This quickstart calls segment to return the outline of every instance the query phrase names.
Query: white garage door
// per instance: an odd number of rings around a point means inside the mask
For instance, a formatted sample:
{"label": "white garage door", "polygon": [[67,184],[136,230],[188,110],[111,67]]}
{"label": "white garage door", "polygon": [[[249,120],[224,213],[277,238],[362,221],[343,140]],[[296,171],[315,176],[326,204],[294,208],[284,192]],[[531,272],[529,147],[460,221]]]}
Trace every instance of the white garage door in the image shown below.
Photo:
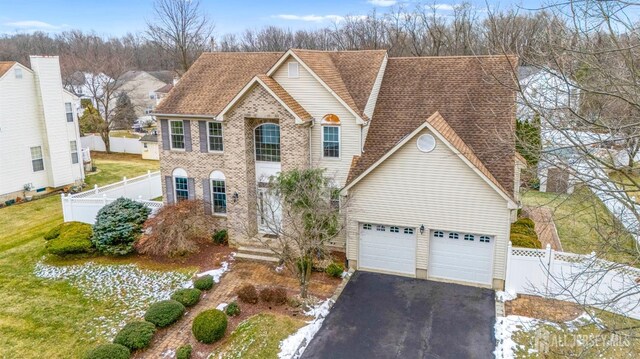
{"label": "white garage door", "polygon": [[437,230],[431,232],[429,264],[429,277],[488,285],[492,285],[492,278],[494,237],[480,234],[454,232]]}
{"label": "white garage door", "polygon": [[415,232],[413,228],[365,223],[360,223],[360,232],[359,259],[358,265],[360,269],[368,270],[389,272],[415,276],[416,240]]}

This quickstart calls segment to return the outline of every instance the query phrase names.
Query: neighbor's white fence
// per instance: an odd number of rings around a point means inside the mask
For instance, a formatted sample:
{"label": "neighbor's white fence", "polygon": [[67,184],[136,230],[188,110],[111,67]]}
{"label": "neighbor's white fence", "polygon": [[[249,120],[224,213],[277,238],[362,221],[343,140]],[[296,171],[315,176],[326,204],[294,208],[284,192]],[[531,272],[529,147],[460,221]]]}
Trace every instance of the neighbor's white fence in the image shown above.
{"label": "neighbor's white fence", "polygon": [[525,294],[538,295],[560,300],[571,301],[625,315],[640,320],[640,269],[599,259],[593,255],[582,255],[552,250],[549,245],[545,250],[520,248],[513,248],[509,243],[507,263],[507,274],[505,286],[505,290]]}
{"label": "neighbor's white fence", "polygon": [[[139,139],[134,138],[116,137],[110,137],[110,148],[111,152],[122,153],[142,154],[143,146]],[[82,147],[87,147],[93,151],[106,151],[106,147],[102,138],[96,135],[82,136],[81,141]]]}
{"label": "neighbor's white fence", "polygon": [[162,196],[162,184],[160,172],[149,173],[138,177],[128,179],[125,177],[122,181],[101,187],[94,187],[94,189],[79,193],[70,195],[61,194],[61,198],[64,218],[64,222],[77,221],[92,224],[94,224],[96,215],[101,208],[121,197],[132,199],[143,203],[155,213],[158,209],[162,207],[163,203],[149,200]]}

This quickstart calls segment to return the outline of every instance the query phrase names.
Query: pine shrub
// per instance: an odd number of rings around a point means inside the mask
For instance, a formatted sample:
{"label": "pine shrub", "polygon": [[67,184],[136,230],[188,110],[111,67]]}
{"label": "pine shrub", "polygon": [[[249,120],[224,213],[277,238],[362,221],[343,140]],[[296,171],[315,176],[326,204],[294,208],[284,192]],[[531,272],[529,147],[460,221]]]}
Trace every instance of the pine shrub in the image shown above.
{"label": "pine shrub", "polygon": [[216,309],[211,309],[199,313],[194,320],[192,326],[192,332],[197,340],[206,344],[210,344],[222,338],[223,337],[227,327],[227,318],[224,312]]}
{"label": "pine shrub", "polygon": [[157,327],[162,328],[172,324],[181,318],[185,311],[185,306],[179,302],[174,300],[164,300],[153,304],[150,306],[144,316],[145,320],[156,325]]}

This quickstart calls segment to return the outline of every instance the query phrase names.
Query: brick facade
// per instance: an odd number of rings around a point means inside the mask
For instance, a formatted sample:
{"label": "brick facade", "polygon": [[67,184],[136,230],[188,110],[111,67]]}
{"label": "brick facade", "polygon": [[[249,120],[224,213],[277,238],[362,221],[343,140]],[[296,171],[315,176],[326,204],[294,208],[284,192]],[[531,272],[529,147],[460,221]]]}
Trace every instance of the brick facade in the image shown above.
{"label": "brick facade", "polygon": [[[212,171],[217,170],[223,172],[226,178],[227,216],[216,216],[219,228],[228,228],[230,241],[237,246],[257,232],[256,181],[254,147],[254,128],[260,124],[267,122],[279,124],[281,141],[281,169],[285,171],[297,168],[305,168],[309,166],[309,129],[307,125],[296,124],[293,116],[273,97],[262,86],[256,85],[228,112],[223,123],[223,139],[224,151],[220,153],[201,153],[200,148],[200,140],[198,119],[189,121],[191,134],[192,152],[163,150],[162,135],[159,136],[159,144],[161,151],[161,172],[163,177],[170,176],[175,168],[185,169],[189,178],[194,178],[195,186],[195,198],[203,199],[203,179],[208,179]],[[167,189],[163,181],[163,191],[165,203]],[[235,192],[238,196],[237,202],[233,200]]]}

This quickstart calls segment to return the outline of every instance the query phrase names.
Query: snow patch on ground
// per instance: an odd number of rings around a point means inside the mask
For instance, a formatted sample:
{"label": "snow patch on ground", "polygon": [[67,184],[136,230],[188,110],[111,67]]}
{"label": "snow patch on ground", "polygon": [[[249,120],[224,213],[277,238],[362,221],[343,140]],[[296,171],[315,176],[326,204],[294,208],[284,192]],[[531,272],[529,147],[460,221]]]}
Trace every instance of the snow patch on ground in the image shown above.
{"label": "snow patch on ground", "polygon": [[222,302],[224,303],[220,303],[216,308],[217,310],[224,311],[228,305],[229,304]]}
{"label": "snow patch on ground", "polygon": [[325,318],[328,314],[330,309],[334,302],[330,298],[313,307],[303,314],[314,317],[307,325],[301,328],[295,333],[283,340],[280,344],[280,351],[278,355],[278,359],[296,359],[300,357],[308,344],[321,327]]}
{"label": "snow patch on ground", "polygon": [[[229,262],[227,261],[226,261],[221,263],[221,267],[219,268],[203,272],[196,274],[196,277],[201,277],[206,275],[210,275],[212,276],[215,283],[219,283],[220,279],[224,273],[228,271],[230,266]],[[229,261],[230,261],[234,260],[235,252],[232,252],[229,257]]]}
{"label": "snow patch on ground", "polygon": [[510,359],[515,358],[515,351],[521,346],[514,342],[512,338],[515,332],[524,331],[530,331],[543,321],[537,319],[521,316],[510,315],[505,317],[497,317],[495,326],[494,327],[495,331],[496,347],[494,354],[495,358],[500,359]]}
{"label": "snow patch on ground", "polygon": [[514,300],[517,298],[517,294],[515,291],[511,290],[512,291],[496,291],[496,300],[499,302],[503,302],[503,303],[507,301]]}
{"label": "snow patch on ground", "polygon": [[93,333],[93,339],[102,338],[111,339],[124,324],[132,319],[142,317],[149,304],[161,300],[168,299],[175,290],[187,286],[191,286],[191,274],[169,271],[159,271],[143,270],[132,264],[124,265],[106,265],[90,262],[78,265],[60,266],[53,266],[40,262],[35,265],[34,273],[37,277],[46,279],[67,281],[71,285],[81,291],[86,297],[102,301],[108,301],[113,307],[112,315],[106,317],[102,316],[97,318],[91,323],[87,323],[87,330]]}

